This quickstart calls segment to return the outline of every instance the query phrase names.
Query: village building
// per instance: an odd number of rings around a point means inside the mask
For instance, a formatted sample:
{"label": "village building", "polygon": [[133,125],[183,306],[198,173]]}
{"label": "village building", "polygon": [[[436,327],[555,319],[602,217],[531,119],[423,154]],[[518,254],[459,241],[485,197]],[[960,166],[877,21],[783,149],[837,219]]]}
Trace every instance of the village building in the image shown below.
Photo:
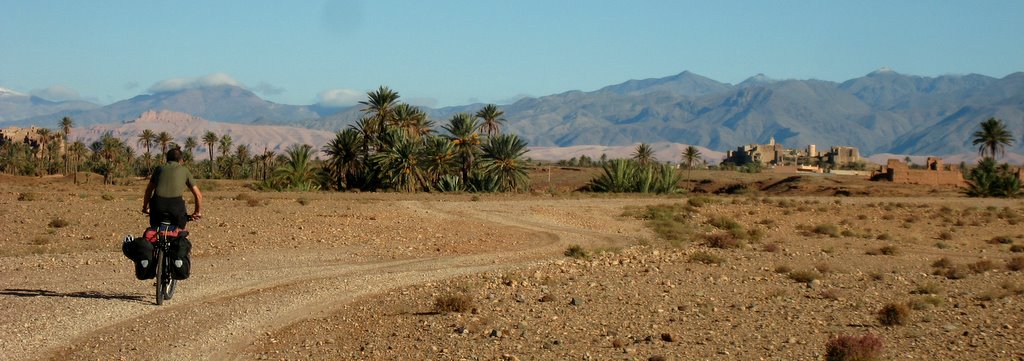
{"label": "village building", "polygon": [[841,166],[864,161],[860,156],[858,148],[847,146],[839,146],[831,147],[828,152],[821,153],[817,152],[817,148],[815,144],[808,145],[806,149],[787,149],[775,141],[772,136],[768,144],[750,144],[739,147],[733,151],[728,151],[722,163],[730,163],[740,166],[750,163],[755,163],[765,166],[800,165],[814,165],[826,163],[836,166]]}
{"label": "village building", "polygon": [[925,169],[911,169],[909,165],[897,159],[889,159],[887,163],[872,173],[871,180],[876,181],[887,181],[899,184],[942,185],[966,186],[966,183],[962,174],[959,169],[943,165],[942,159],[937,157],[928,157]]}

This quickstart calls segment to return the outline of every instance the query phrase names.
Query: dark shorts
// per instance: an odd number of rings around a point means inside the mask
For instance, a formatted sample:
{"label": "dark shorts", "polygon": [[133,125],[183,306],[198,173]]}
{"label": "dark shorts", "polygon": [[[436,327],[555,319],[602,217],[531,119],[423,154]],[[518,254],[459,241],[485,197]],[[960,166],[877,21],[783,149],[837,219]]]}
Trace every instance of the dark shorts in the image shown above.
{"label": "dark shorts", "polygon": [[174,225],[182,229],[186,228],[187,216],[187,211],[185,202],[182,197],[167,198],[156,196],[152,196],[150,203],[150,227],[156,227],[160,225],[161,221],[168,220]]}

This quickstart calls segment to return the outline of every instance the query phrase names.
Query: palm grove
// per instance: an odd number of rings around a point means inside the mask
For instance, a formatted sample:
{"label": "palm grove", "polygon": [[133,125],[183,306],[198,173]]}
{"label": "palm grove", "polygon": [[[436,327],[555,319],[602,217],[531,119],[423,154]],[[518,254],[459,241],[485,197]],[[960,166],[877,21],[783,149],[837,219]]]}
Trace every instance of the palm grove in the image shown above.
{"label": "palm grove", "polygon": [[[10,142],[0,144],[0,171],[19,175],[68,174],[85,170],[101,174],[105,183],[113,183],[131,176],[148,176],[151,169],[162,161],[162,155],[170,147],[182,147],[186,163],[198,176],[225,179],[252,179],[263,189],[286,190],[310,190],[321,189],[340,190],[455,191],[486,192],[527,190],[529,183],[525,156],[527,143],[514,134],[500,134],[505,119],[503,111],[495,105],[486,105],[474,114],[458,113],[441,125],[442,135],[435,129],[435,123],[419,108],[399,101],[398,93],[384,86],[367,93],[367,100],[361,102],[363,117],[354,124],[339,132],[321,151],[328,156],[323,160],[318,159],[314,147],[305,144],[289,146],[281,155],[266,149],[257,155],[247,144],[234,145],[231,137],[208,131],[199,139],[188,136],[180,146],[170,134],[143,129],[132,141],[145,152],[139,156],[127,141],[107,133],[88,145],[77,139],[61,153],[60,144],[66,144],[73,122],[69,117],[60,121],[61,131],[57,134],[46,128],[38,129],[38,145]],[[208,159],[196,159],[193,154],[200,147],[206,148]],[[64,142],[51,141],[60,137]]]}

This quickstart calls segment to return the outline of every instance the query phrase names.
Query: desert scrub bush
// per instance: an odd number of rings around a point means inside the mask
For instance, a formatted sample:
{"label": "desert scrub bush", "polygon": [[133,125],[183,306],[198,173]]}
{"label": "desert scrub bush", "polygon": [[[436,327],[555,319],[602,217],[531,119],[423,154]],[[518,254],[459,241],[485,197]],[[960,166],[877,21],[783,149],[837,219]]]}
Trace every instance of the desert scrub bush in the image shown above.
{"label": "desert scrub bush", "polygon": [[940,284],[934,283],[926,283],[928,284],[919,285],[913,290],[911,292],[912,294],[929,295],[934,295],[942,293],[944,290]]}
{"label": "desert scrub bush", "polygon": [[983,259],[967,265],[968,269],[973,272],[978,274],[987,272],[996,268],[995,264],[991,260]]}
{"label": "desert scrub bush", "polygon": [[1011,271],[1018,272],[1024,270],[1024,256],[1018,256],[1014,257],[1007,261],[1006,268]]}
{"label": "desert scrub bush", "polygon": [[695,212],[695,208],[680,204],[672,204],[670,205],[652,205],[645,208],[637,209],[626,209],[625,215],[640,219],[646,220],[647,226],[653,230],[659,237],[668,241],[673,244],[677,244],[685,240],[692,238],[694,233],[694,228],[689,222],[692,213]]}
{"label": "desert scrub bush", "polygon": [[941,249],[947,249],[951,246],[948,243],[941,241],[935,243],[935,247]]}
{"label": "desert scrub bush", "polygon": [[17,198],[18,201],[34,201],[38,199],[38,196],[34,193],[29,192],[25,192],[23,193],[19,193],[18,197]]}
{"label": "desert scrub bush", "polygon": [[839,273],[839,269],[831,264],[823,262],[815,264],[814,268],[822,274]]}
{"label": "desert scrub bush", "polygon": [[111,201],[115,199],[115,198],[112,194],[108,193],[104,193],[101,195],[101,199],[108,201]]}
{"label": "desert scrub bush", "polygon": [[705,251],[699,251],[690,255],[689,260],[692,262],[697,262],[705,264],[721,264],[725,262],[725,259],[721,257]]}
{"label": "desert scrub bush", "polygon": [[240,193],[236,195],[236,196],[232,198],[237,201],[247,201],[254,198],[251,194],[247,193]]}
{"label": "desert scrub bush", "polygon": [[941,240],[951,240],[954,238],[952,233],[948,231],[941,231],[937,237],[937,238]]}
{"label": "desert scrub bush", "polygon": [[304,206],[308,205],[311,202],[309,198],[304,197],[300,197],[296,199],[296,202],[301,205]]}
{"label": "desert scrub bush", "polygon": [[876,249],[868,250],[865,254],[872,255],[895,255],[899,253],[899,249],[896,247],[891,245],[887,245]]}
{"label": "desert scrub bush", "polygon": [[954,265],[953,261],[946,257],[944,257],[934,261],[931,265],[932,267],[939,268],[946,268],[954,266]]}
{"label": "desert scrub bush", "polygon": [[788,278],[794,281],[802,283],[810,283],[820,278],[821,274],[814,270],[799,270],[795,271],[788,272]]}
{"label": "desert scrub bush", "polygon": [[577,259],[584,259],[589,257],[588,252],[579,245],[575,244],[569,246],[563,253],[565,256]]}
{"label": "desert scrub bush", "polygon": [[53,218],[48,224],[49,227],[54,228],[62,228],[67,226],[70,225],[70,222],[64,219],[60,218]]}
{"label": "desert scrub bush", "polygon": [[745,245],[743,241],[730,233],[715,233],[704,236],[705,240],[704,244],[708,247],[723,249],[736,249],[741,248]]}
{"label": "desert scrub bush", "polygon": [[713,217],[708,220],[708,224],[709,224],[719,229],[726,230],[739,229],[743,229],[742,225],[733,219],[727,216],[722,215],[718,215]]}
{"label": "desert scrub bush", "polygon": [[908,307],[914,310],[925,310],[930,308],[935,307],[941,306],[944,302],[943,298],[933,295],[925,295],[925,296],[913,298],[907,304]]}
{"label": "desert scrub bush", "polygon": [[889,303],[884,306],[877,312],[876,317],[881,325],[888,326],[904,325],[908,323],[911,311],[909,307],[900,303]]}
{"label": "desert scrub bush", "polygon": [[779,265],[774,268],[774,273],[786,274],[792,271],[791,267],[787,265]]}
{"label": "desert scrub bush", "polygon": [[1012,244],[1013,242],[1012,238],[1008,236],[996,236],[986,241],[987,243],[992,244]]}
{"label": "desert scrub bush", "polygon": [[473,301],[472,297],[466,294],[450,294],[436,297],[434,301],[434,311],[438,313],[453,313],[451,312],[461,313],[466,312],[471,310],[473,306]]}
{"label": "desert scrub bush", "polygon": [[696,197],[691,197],[687,199],[687,205],[694,208],[699,208],[704,206],[712,202],[710,198],[702,196]]}
{"label": "desert scrub bush", "polygon": [[39,235],[41,236],[37,236],[33,237],[30,241],[30,244],[39,246],[46,245],[52,243],[53,243],[53,239],[47,236],[45,236]]}
{"label": "desert scrub bush", "polygon": [[1015,253],[1019,253],[1024,252],[1024,246],[1020,245],[1012,245],[1011,247],[1010,245],[1009,251]]}
{"label": "desert scrub bush", "polygon": [[260,199],[256,198],[250,198],[244,202],[250,207],[255,207],[264,205],[266,202]]}
{"label": "desert scrub bush", "polygon": [[968,275],[968,268],[960,265],[954,265],[952,266],[938,269],[933,272],[933,274],[943,276],[949,279],[954,280],[965,279]]}
{"label": "desert scrub bush", "polygon": [[831,237],[840,237],[840,232],[838,226],[830,223],[820,224],[815,226],[812,230],[813,233],[821,235],[827,235]]}
{"label": "desert scrub bush", "polygon": [[769,244],[764,244],[762,247],[762,251],[766,252],[775,253],[781,251],[782,249],[781,245],[777,243],[767,243]]}
{"label": "desert scrub bush", "polygon": [[825,357],[826,361],[873,361],[880,360],[884,349],[883,343],[882,339],[871,333],[868,333],[860,336],[846,335],[839,335],[828,340],[826,344],[826,348]]}

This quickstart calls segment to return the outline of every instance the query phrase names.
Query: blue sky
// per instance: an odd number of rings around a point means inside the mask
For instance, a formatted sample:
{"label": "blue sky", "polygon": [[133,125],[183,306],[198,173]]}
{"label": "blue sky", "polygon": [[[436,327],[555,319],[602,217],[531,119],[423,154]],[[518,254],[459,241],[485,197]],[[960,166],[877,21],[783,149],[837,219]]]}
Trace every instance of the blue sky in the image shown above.
{"label": "blue sky", "polygon": [[223,83],[239,84],[272,101],[289,104],[350,104],[363,98],[366,91],[387,84],[410,103],[437,107],[482,102],[506,103],[522,95],[541,96],[572,90],[593,90],[625,80],[668,76],[687,70],[724,82],[735,83],[760,72],[774,78],[848,80],[885,66],[902,73],[927,76],[974,73],[998,77],[1024,70],[1024,1],[597,1],[351,1],[94,1],[0,0],[0,86],[57,100],[80,98],[104,104],[161,89]]}

